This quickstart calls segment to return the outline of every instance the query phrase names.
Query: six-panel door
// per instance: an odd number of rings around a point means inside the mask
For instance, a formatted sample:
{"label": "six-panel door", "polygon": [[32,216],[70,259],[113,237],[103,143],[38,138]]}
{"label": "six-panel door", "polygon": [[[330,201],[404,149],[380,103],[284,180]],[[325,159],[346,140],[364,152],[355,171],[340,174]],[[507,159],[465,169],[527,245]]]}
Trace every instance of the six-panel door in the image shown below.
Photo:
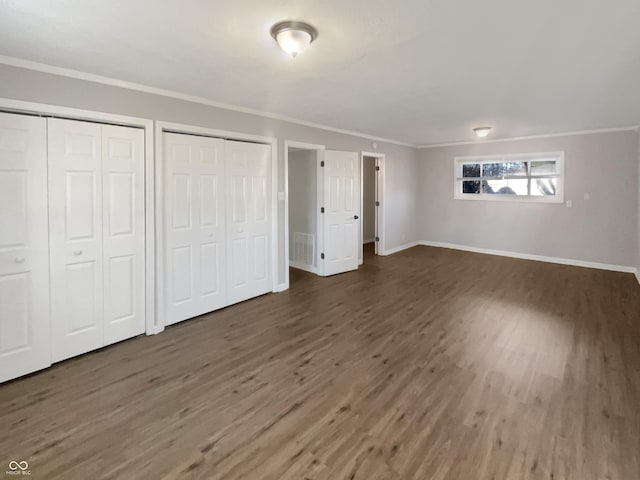
{"label": "six-panel door", "polygon": [[360,172],[358,156],[356,152],[325,151],[324,156],[325,166],[322,170],[324,175],[324,204],[325,212],[323,216],[325,261],[324,266],[324,275],[331,275],[357,269],[358,265],[359,237],[360,226],[359,222],[360,208]]}
{"label": "six-panel door", "polygon": [[144,275],[145,252],[144,247],[144,132],[138,129],[59,119],[49,119],[48,136],[51,296],[52,359],[58,361],[143,333],[145,328]]}
{"label": "six-panel door", "polygon": [[164,143],[165,153],[165,197],[164,214],[166,246],[166,312],[167,324],[171,324],[226,306],[226,281],[225,188],[224,181],[225,175],[224,140],[214,138],[180,134],[165,133]]}
{"label": "six-panel door", "polygon": [[46,119],[21,115],[0,113],[0,382],[44,368],[51,364],[49,314],[49,284],[47,206],[47,180]]}

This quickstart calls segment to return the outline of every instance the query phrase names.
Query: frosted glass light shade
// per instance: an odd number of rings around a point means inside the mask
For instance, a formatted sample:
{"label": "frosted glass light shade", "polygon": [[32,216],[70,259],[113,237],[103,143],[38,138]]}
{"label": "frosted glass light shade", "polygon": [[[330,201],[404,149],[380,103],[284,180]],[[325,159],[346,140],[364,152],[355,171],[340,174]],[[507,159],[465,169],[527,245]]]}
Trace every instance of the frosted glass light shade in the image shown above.
{"label": "frosted glass light shade", "polygon": [[479,127],[473,129],[477,136],[481,138],[485,137],[489,134],[492,129],[492,127]]}
{"label": "frosted glass light shade", "polygon": [[294,57],[306,49],[311,42],[311,35],[306,32],[298,30],[286,30],[279,33],[276,37],[276,39],[281,49]]}
{"label": "frosted glass light shade", "polygon": [[285,21],[277,24],[272,27],[271,34],[282,50],[294,57],[306,49],[310,43],[314,41],[317,35],[317,31],[312,26],[302,22],[290,21]]}

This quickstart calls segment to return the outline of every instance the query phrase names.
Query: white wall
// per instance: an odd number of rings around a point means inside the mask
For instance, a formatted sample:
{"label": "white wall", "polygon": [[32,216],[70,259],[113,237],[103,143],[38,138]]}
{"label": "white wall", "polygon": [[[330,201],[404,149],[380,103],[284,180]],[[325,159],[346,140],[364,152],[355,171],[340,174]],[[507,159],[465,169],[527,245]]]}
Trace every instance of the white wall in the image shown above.
{"label": "white wall", "polygon": [[[279,191],[284,192],[284,159],[283,144],[285,139],[323,145],[329,149],[360,152],[374,149],[372,140],[365,138],[274,119],[138,91],[4,65],[0,65],[0,97],[152,119],[278,138],[278,155],[279,177],[277,181]],[[386,186],[388,199],[385,210],[386,248],[391,249],[417,240],[417,230],[414,219],[417,200],[417,184],[415,180],[417,165],[417,149],[376,140],[378,151],[386,155]],[[284,240],[279,245],[279,256],[278,275],[280,284],[284,283],[284,273],[288,263],[284,256]],[[280,239],[284,238],[284,202],[280,201],[278,207],[279,224],[278,229]]]}
{"label": "white wall", "polygon": [[371,157],[364,157],[363,162],[363,200],[362,211],[363,233],[363,244],[375,240],[375,174],[375,158]]}
{"label": "white wall", "polygon": [[[289,235],[290,239],[289,260],[296,260],[294,256],[294,233],[299,232],[313,235],[314,240],[313,244],[314,252],[317,252],[317,217],[318,213],[317,196],[317,158],[318,152],[309,150],[293,151],[289,150],[288,165],[289,174],[288,178],[289,192]],[[310,266],[317,267],[316,254]]]}
{"label": "white wall", "polygon": [[[419,214],[419,237],[423,240],[489,249],[630,267],[638,264],[638,133],[633,131],[569,136],[421,149],[420,154],[419,173],[420,195],[418,210]],[[551,204],[454,200],[453,158],[457,156],[544,152],[547,151],[565,151],[565,199],[573,201],[573,208],[568,208],[563,204]],[[591,196],[589,200],[584,199],[585,192]]]}

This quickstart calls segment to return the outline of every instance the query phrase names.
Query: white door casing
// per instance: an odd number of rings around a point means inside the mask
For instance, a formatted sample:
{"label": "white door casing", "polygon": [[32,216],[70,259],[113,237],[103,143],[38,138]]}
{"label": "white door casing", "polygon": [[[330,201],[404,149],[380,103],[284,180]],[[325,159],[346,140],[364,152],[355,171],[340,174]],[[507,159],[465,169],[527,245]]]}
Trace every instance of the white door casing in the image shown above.
{"label": "white door casing", "polygon": [[271,150],[268,145],[235,141],[225,141],[227,204],[226,214],[227,236],[227,267],[228,305],[267,293],[272,290],[271,269],[271,205]]}
{"label": "white door casing", "polygon": [[5,381],[47,367],[51,362],[49,307],[49,274],[48,249],[46,119],[16,114],[0,113],[0,382]]}
{"label": "white door casing", "polygon": [[144,170],[144,130],[110,125],[102,125],[102,180],[104,197],[103,206],[103,258],[104,280],[104,346],[144,333],[145,329],[145,245]]}
{"label": "white door casing", "polygon": [[359,240],[360,232],[360,171],[359,160],[357,152],[328,151],[324,151],[323,183],[323,203],[324,209],[323,220],[324,252],[324,275],[331,275],[357,269],[360,244]]}
{"label": "white door casing", "polygon": [[103,346],[103,251],[102,144],[101,125],[92,123],[57,119],[48,119],[48,137],[51,294],[52,360],[56,362]]}
{"label": "white door casing", "polygon": [[208,137],[164,132],[165,170],[165,188],[166,194],[164,208],[166,249],[166,323],[169,325],[226,306],[226,297],[225,172],[225,140]]}

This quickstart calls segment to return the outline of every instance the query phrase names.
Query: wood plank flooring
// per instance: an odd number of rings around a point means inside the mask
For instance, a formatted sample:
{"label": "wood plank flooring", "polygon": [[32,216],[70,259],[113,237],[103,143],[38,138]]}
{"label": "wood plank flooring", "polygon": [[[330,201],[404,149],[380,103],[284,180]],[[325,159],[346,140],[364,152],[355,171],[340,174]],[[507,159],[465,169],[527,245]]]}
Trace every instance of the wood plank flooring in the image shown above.
{"label": "wood plank flooring", "polygon": [[2,476],[10,460],[27,460],[34,479],[189,479],[394,480],[398,479],[495,480],[511,479],[640,480],[640,287],[632,275],[417,246],[389,257],[367,257],[359,271],[322,279],[293,269],[291,291],[259,298],[174,326],[157,336],[136,338],[59,364],[40,373],[0,386]]}

